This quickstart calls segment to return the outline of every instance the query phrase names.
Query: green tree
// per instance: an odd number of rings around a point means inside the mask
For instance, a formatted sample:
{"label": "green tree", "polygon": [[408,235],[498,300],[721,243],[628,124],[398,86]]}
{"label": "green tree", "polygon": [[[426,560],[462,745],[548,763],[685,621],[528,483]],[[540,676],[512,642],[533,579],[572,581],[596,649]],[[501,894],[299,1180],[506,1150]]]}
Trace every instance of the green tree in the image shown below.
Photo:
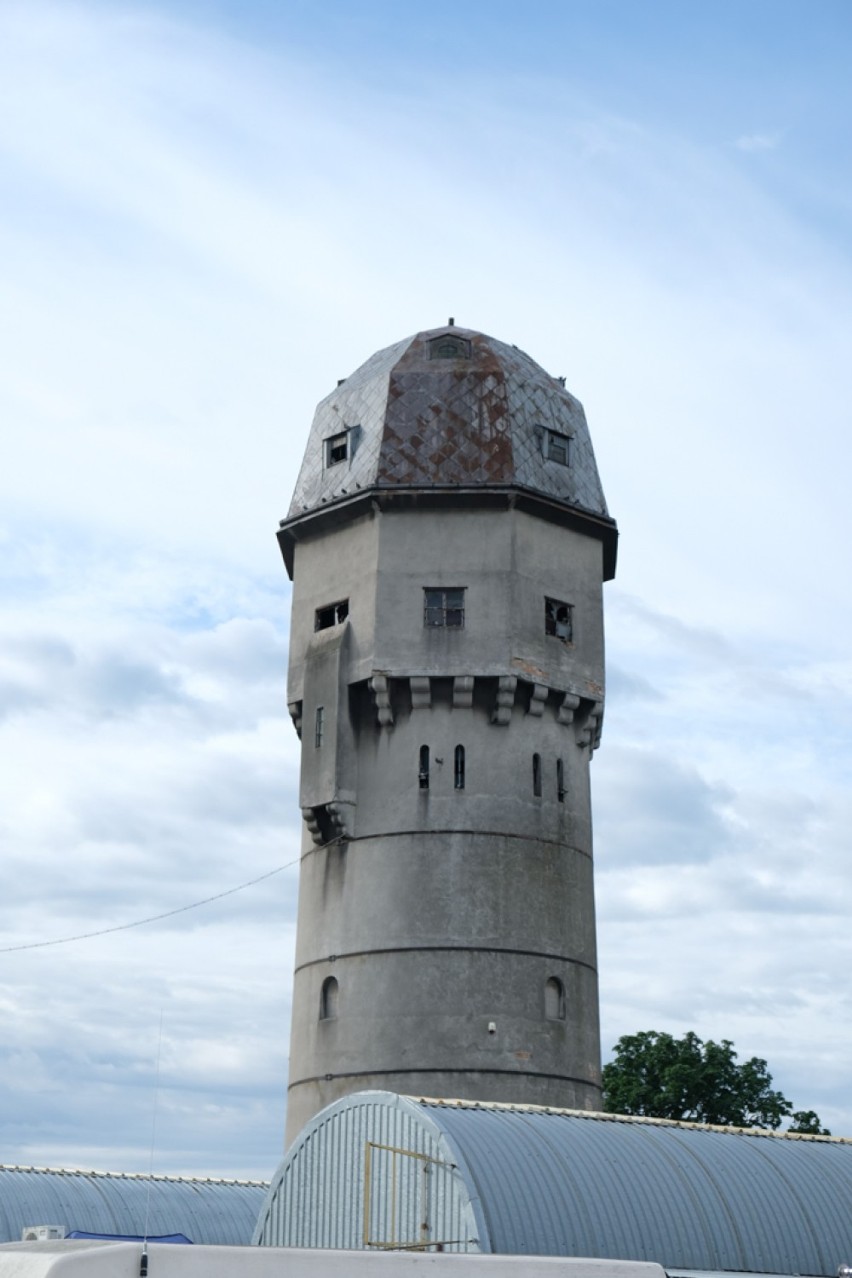
{"label": "green tree", "polygon": [[828,1134],[813,1111],[796,1111],[780,1091],[774,1090],[766,1061],[754,1056],[740,1064],[731,1041],[702,1041],[693,1031],[676,1040],[671,1034],[648,1031],[621,1037],[614,1048],[614,1059],[603,1068],[604,1109],[608,1112],[650,1116],[721,1125],[777,1129],[785,1118],[793,1117],[792,1131],[814,1134]]}
{"label": "green tree", "polygon": [[819,1116],[812,1110],[806,1111],[794,1111],[791,1116],[792,1122],[788,1130],[794,1133],[816,1135],[831,1135],[830,1131],[820,1125]]}

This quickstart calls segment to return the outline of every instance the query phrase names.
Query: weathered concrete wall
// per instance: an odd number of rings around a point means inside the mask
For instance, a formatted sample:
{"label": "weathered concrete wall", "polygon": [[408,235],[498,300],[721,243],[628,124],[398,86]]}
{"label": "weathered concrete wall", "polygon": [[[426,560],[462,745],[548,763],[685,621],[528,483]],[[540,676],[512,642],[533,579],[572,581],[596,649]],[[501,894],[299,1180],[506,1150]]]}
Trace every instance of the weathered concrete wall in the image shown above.
{"label": "weathered concrete wall", "polygon": [[[302,732],[302,805],[307,825],[301,874],[287,1129],[289,1143],[318,1109],[342,1095],[373,1086],[410,1093],[588,1108],[599,1106],[600,1062],[588,763],[600,729],[604,682],[600,541],[508,506],[438,510],[380,510],[296,545],[288,701]],[[464,627],[424,626],[424,587],[465,588]],[[545,632],[545,597],[572,605],[571,642]],[[328,630],[314,631],[316,609],[348,599],[348,617]],[[320,1016],[323,982],[330,976],[337,982],[336,1015]],[[556,1015],[544,1005],[546,984],[556,980],[565,1004]],[[324,733],[319,746],[315,736],[316,707],[323,706]],[[464,748],[464,786],[458,787],[456,747]],[[428,787],[421,778],[423,746],[429,750]]]}

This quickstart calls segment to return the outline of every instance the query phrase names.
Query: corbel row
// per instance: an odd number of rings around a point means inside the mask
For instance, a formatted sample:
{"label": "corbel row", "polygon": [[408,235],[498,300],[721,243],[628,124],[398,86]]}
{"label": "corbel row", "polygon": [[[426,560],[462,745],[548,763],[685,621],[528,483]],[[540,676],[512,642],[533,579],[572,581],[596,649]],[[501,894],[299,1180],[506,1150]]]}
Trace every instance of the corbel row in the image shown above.
{"label": "corbel row", "polygon": [[[555,713],[558,723],[574,726],[578,745],[595,749],[600,742],[603,707],[603,700],[584,698],[570,692],[564,692]],[[499,676],[490,720],[497,725],[509,725],[515,706],[518,683],[527,683],[514,675]],[[390,679],[385,674],[375,673],[369,681],[379,726],[393,726],[394,718],[390,694]],[[412,711],[432,708],[432,677],[427,675],[413,675],[408,677]],[[454,708],[470,708],[473,703],[475,675],[454,676],[452,704]],[[542,717],[551,692],[547,684],[531,683],[529,702],[524,713],[534,717]]]}

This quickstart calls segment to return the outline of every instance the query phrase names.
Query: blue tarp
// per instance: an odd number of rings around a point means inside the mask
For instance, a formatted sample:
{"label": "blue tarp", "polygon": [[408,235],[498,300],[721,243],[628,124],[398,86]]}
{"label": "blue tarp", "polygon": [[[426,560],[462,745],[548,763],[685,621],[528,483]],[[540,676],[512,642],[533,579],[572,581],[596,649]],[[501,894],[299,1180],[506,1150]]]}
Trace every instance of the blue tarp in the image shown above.
{"label": "blue tarp", "polygon": [[147,1240],[141,1235],[127,1235],[107,1233],[97,1233],[75,1230],[67,1233],[66,1237],[73,1239],[85,1239],[146,1242],[153,1243],[169,1243],[193,1245],[191,1240],[182,1233],[154,1236],[148,1235]]}

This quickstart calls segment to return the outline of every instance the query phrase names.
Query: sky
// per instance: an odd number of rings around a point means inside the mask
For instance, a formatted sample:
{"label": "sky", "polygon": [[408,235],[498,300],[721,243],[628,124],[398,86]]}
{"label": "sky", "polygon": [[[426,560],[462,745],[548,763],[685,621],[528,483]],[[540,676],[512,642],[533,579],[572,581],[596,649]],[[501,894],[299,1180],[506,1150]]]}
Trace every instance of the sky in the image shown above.
{"label": "sky", "polygon": [[852,370],[850,104],[852,10],[844,0],[717,0],[700,5],[654,0],[489,0],[409,6],[378,0],[174,0],[155,3],[0,1],[0,958],[0,1162],[268,1178],[282,1154],[299,839],[298,747],[284,704],[290,591],[273,533],[288,504],[316,402],[378,349],[448,318],[520,346],[583,401],[609,506],[621,529],[617,579],[606,587],[608,694],[602,746],[593,765],[602,1039],[607,1057],[620,1035],[651,1029],[733,1040],[740,1057],[766,1058],[776,1087],[840,1135],[852,1136],[852,872],[852,671],[849,575]]}

